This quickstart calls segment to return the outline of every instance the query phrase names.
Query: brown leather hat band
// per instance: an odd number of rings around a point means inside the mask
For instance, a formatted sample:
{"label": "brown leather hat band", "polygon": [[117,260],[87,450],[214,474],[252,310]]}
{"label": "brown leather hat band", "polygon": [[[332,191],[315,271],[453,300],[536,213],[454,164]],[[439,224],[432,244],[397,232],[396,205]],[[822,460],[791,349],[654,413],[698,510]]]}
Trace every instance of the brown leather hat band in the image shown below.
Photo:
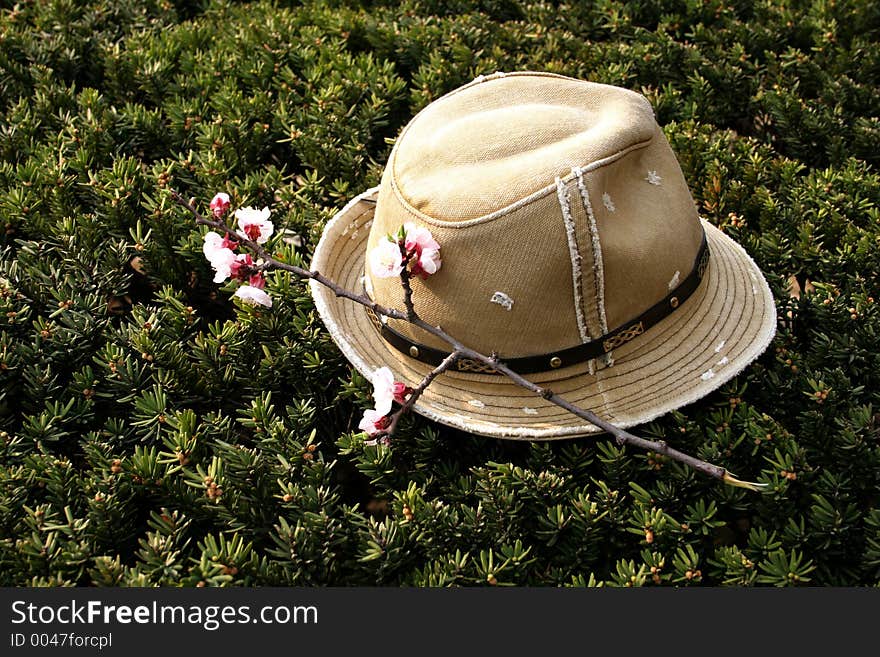
{"label": "brown leather hat band", "polygon": [[[543,372],[573,365],[602,356],[645,332],[675,311],[698,287],[708,266],[710,253],[704,232],[692,271],[682,282],[663,299],[634,319],[596,339],[567,349],[540,355],[515,358],[509,358],[499,355],[499,360],[520,374]],[[372,321],[385,341],[402,353],[427,364],[437,366],[451,353],[413,342],[381,321],[370,309],[365,307]],[[497,374],[496,370],[482,363],[462,358],[455,363],[455,370],[488,374]]]}

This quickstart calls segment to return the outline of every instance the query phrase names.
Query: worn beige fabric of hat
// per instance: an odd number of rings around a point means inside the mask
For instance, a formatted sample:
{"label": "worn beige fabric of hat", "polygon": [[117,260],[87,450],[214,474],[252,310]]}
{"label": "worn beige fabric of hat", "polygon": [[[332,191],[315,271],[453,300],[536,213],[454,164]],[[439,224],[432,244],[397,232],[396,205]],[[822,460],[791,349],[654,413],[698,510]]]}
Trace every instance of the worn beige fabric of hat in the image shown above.
{"label": "worn beige fabric of hat", "polygon": [[[758,267],[736,242],[699,217],[680,168],[644,97],[624,89],[544,73],[522,72],[484,76],[436,100],[419,113],[399,135],[379,186],[355,198],[329,222],[315,251],[312,267],[353,291],[367,290],[377,303],[404,309],[400,280],[375,278],[365,268],[366,253],[407,221],[428,228],[441,246],[442,267],[434,276],[413,282],[415,306],[421,317],[482,353],[497,352],[503,359],[543,355],[589,342],[626,324],[669,295],[692,272],[704,232],[711,256],[697,290],[658,323],[642,332],[629,331],[610,353],[581,363],[548,363],[546,371],[525,375],[622,428],[642,423],[705,396],[742,370],[766,348],[775,333],[776,315],[772,294]],[[413,407],[424,416],[473,433],[504,438],[554,439],[598,432],[594,426],[495,374],[449,371],[437,378]],[[310,282],[318,312],[345,356],[369,380],[378,367],[389,366],[397,379],[414,386],[433,368],[386,343],[363,306],[336,297],[329,288]],[[417,344],[448,350],[449,346],[409,324],[392,320],[389,326]]]}

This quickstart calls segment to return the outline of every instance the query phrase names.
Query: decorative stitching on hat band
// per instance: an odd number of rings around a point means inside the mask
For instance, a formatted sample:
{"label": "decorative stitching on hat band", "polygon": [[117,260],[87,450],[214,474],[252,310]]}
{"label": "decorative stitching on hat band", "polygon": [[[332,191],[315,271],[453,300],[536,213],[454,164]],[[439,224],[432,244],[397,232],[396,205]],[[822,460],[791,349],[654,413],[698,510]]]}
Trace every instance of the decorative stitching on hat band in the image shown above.
{"label": "decorative stitching on hat band", "polygon": [[[608,333],[605,303],[604,266],[601,245],[596,221],[588,189],[584,181],[582,168],[577,167],[571,170],[576,179],[578,191],[587,216],[590,234],[593,270],[593,279],[595,291],[596,307],[600,328],[600,333],[603,335]],[[609,366],[613,365],[613,356],[610,349],[606,349],[604,357],[604,365]],[[590,373],[593,374],[594,364],[590,361]]]}
{"label": "decorative stitching on hat band", "polygon": [[602,252],[597,225],[590,198],[583,176],[583,169],[575,168],[573,172],[577,179],[577,185],[582,203],[587,213],[592,244],[594,279],[596,291],[597,307],[601,330],[603,334],[608,332],[605,304],[604,268]]}
{"label": "decorative stitching on hat band", "polygon": [[[674,312],[696,291],[707,270],[710,260],[710,252],[705,232],[691,272],[681,283],[664,298],[637,317],[596,339],[565,349],[541,355],[513,358],[498,357],[499,361],[521,374],[539,373],[570,366],[605,355],[642,334]],[[387,322],[381,321],[371,309],[365,306],[365,310],[379,333],[387,343],[405,355],[436,367],[448,356],[449,352],[414,342],[388,326]],[[499,374],[495,370],[485,364],[467,359],[459,359],[455,366],[456,371],[486,374]]]}
{"label": "decorative stitching on hat band", "polygon": [[586,324],[583,307],[581,256],[577,240],[576,229],[570,208],[570,198],[565,185],[560,178],[556,178],[557,194],[563,218],[572,268],[572,278],[575,312],[580,338],[583,343],[589,342],[591,337]]}

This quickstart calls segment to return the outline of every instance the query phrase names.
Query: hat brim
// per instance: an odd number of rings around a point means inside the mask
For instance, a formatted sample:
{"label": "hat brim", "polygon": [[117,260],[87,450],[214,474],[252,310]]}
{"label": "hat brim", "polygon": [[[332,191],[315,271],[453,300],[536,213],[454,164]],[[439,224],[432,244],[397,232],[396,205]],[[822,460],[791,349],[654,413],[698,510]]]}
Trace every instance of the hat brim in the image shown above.
{"label": "hat brim", "polygon": [[[759,268],[739,244],[703,219],[711,256],[707,273],[692,296],[667,318],[613,352],[613,364],[590,373],[588,363],[525,377],[536,382],[545,382],[558,395],[622,428],[641,424],[707,395],[735,376],[767,348],[775,333],[776,313],[772,294]],[[600,433],[600,429],[501,376],[448,371],[433,381],[413,407],[415,411],[429,418],[475,434],[508,439],[546,440]],[[330,289],[312,280],[309,285],[318,311],[332,337],[348,360],[371,382],[374,370],[388,365],[397,379],[414,387],[431,370],[431,366],[402,354],[382,339],[363,306],[335,295]],[[373,188],[356,197],[328,223],[313,256],[312,269],[317,270],[349,290],[361,291],[368,237],[378,188]]]}

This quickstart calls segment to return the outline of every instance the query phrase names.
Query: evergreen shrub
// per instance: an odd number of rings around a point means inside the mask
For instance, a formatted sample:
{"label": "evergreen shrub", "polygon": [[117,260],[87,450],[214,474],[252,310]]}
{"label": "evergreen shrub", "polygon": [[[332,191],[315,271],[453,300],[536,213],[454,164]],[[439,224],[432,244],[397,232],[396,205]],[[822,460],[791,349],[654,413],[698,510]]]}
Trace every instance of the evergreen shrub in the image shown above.
{"label": "evergreen shrub", "polygon": [[[1,5],[0,40],[0,585],[176,585],[876,585],[880,579],[880,309],[880,92],[880,4],[866,0],[659,0],[560,2],[398,0],[394,2],[188,2],[160,0],[51,1]],[[272,310],[243,305],[213,283],[199,228],[167,194],[172,187],[206,207],[214,192],[228,191],[235,206],[272,207],[279,257],[306,264],[326,222],[351,196],[376,183],[397,132],[425,104],[480,74],[523,69],[544,70],[631,88],[647,95],[680,161],[701,214],[743,244],[768,276],[779,310],[778,335],[764,356],[717,393],[635,430],[769,486],[762,494],[731,488],[654,455],[621,448],[605,437],[542,443],[491,441],[408,416],[390,446],[367,446],[355,426],[371,392],[330,341],[302,281],[271,273]]]}

